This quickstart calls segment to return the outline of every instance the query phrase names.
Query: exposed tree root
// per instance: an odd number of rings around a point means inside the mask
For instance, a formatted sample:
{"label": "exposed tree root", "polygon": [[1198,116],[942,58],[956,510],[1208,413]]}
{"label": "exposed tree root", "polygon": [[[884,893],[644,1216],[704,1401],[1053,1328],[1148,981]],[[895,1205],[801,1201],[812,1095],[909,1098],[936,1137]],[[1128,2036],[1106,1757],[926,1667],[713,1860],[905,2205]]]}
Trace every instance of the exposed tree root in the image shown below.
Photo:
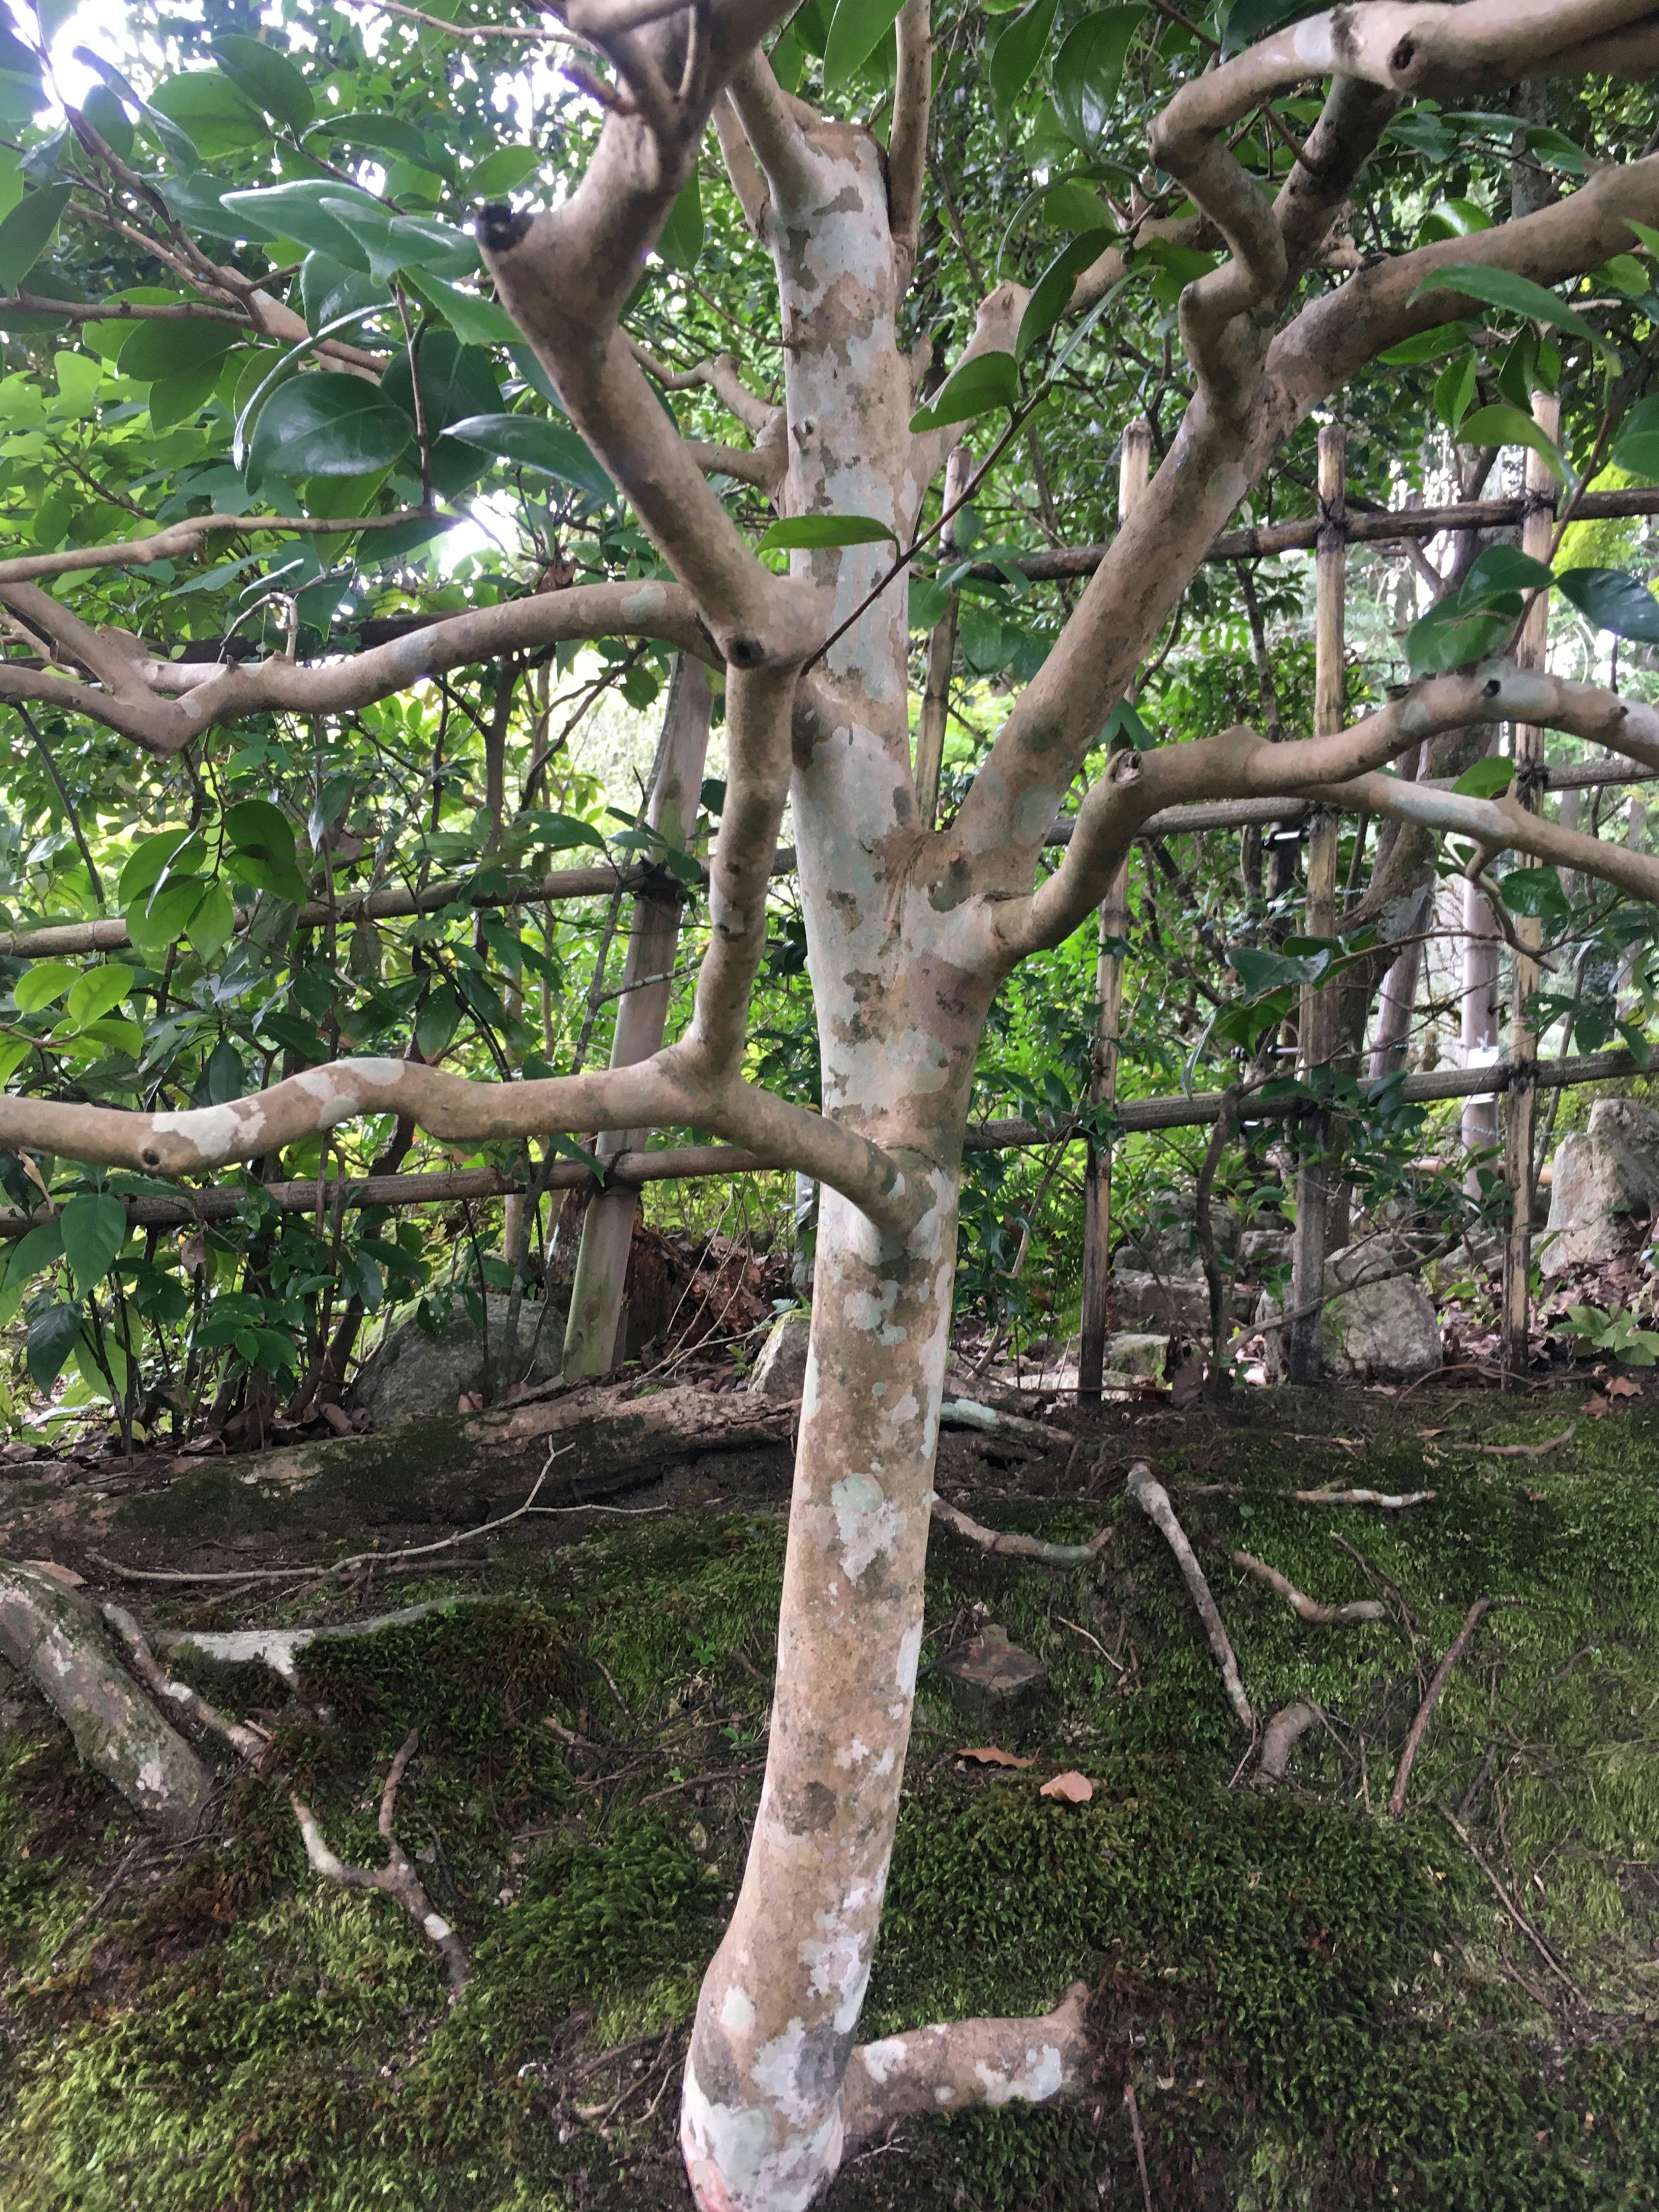
{"label": "exposed tree root", "polygon": [[[157,1631],[150,1639],[161,1651],[187,1658],[195,1655],[222,1665],[259,1662],[292,1686],[298,1682],[297,1654],[314,1643],[362,1637],[419,1620],[431,1614],[482,1601],[477,1596],[461,1595],[430,1601],[356,1623],[283,1629],[254,1628],[229,1632]],[[119,1608],[105,1607],[106,1616],[114,1621]]]}
{"label": "exposed tree root", "polygon": [[1371,1506],[1391,1510],[1403,1509],[1434,1500],[1438,1493],[1431,1490],[1401,1494],[1389,1494],[1365,1489],[1336,1490],[1294,1491],[1287,1494],[1299,1504],[1318,1506]]}
{"label": "exposed tree root", "polygon": [[213,1791],[213,1777],[197,1754],[112,1660],[98,1613],[88,1601],[46,1576],[12,1563],[0,1561],[0,1651],[37,1686],[69,1728],[82,1761],[109,1780],[137,1812],[169,1836],[184,1837],[194,1832]]}
{"label": "exposed tree root", "polygon": [[933,1517],[986,1553],[1030,1558],[1049,1565],[1071,1566],[1091,1564],[1113,1534],[1109,1525],[1084,1545],[1054,1544],[1030,1535],[990,1530],[935,1494],[932,1502]]}
{"label": "exposed tree root", "polygon": [[1408,1735],[1387,1807],[1390,1817],[1399,1818],[1405,1808],[1411,1772],[1430,1720],[1455,1663],[1465,1650],[1483,1614],[1493,1607],[1515,1601],[1482,1597],[1470,1606],[1463,1624],[1432,1677]]}
{"label": "exposed tree root", "polygon": [[104,1616],[124,1639],[133,1670],[155,1698],[171,1702],[202,1728],[216,1735],[246,1759],[260,1757],[270,1741],[265,1732],[249,1723],[233,1721],[193,1688],[171,1676],[155,1657],[139,1624],[122,1607],[110,1601],[103,1607]]}
{"label": "exposed tree root", "polygon": [[1441,1448],[1453,1450],[1478,1452],[1492,1455],[1516,1457],[1542,1455],[1569,1442],[1576,1432],[1576,1423],[1570,1423],[1561,1432],[1535,1443],[1514,1443],[1506,1444],[1496,1444],[1475,1442],[1455,1443]]}
{"label": "exposed tree root", "polygon": [[1283,1709],[1273,1717],[1263,1731],[1258,1771],[1259,1779],[1277,1783],[1285,1780],[1291,1751],[1304,1733],[1322,1717],[1320,1708],[1304,1702]]}
{"label": "exposed tree root", "polygon": [[942,1427],[970,1430],[1010,1441],[1049,1448],[1068,1445],[1074,1441],[1069,1431],[1020,1416],[1006,1413],[969,1398],[945,1399],[940,1404],[939,1421]]}
{"label": "exposed tree root", "polygon": [[1380,1621],[1387,1618],[1387,1607],[1377,1600],[1354,1601],[1335,1605],[1321,1604],[1295,1588],[1284,1576],[1259,1559],[1243,1550],[1232,1553],[1234,1563],[1257,1577],[1285,1599],[1296,1613],[1307,1621],[1326,1625],[1348,1624]]}
{"label": "exposed tree root", "polygon": [[387,1865],[378,1870],[346,1864],[331,1850],[311,1809],[299,1796],[291,1794],[289,1802],[301,1828],[309,1863],[316,1873],[345,1887],[377,1889],[393,1898],[419,1926],[444,1958],[453,2000],[465,1986],[469,1970],[465,1950],[458,1934],[431,1906],[415,1869],[404,1852],[393,1829],[397,1791],[418,1743],[418,1730],[410,1730],[392,1762],[381,1795],[378,1826],[387,1847]]}
{"label": "exposed tree root", "polygon": [[975,2104],[1041,2103],[1081,2088],[1091,2071],[1093,2052],[1085,2028],[1089,1989],[1081,1982],[1073,1984],[1053,2013],[1039,2018],[987,2018],[936,2025],[854,2048],[849,2056],[844,2085],[843,2113],[847,2148],[854,2148],[902,2114],[955,2110]]}
{"label": "exposed tree root", "polygon": [[1126,1492],[1161,1531],[1175,1555],[1204,1626],[1221,1671],[1228,1698],[1243,1725],[1254,1736],[1257,1724],[1243,1684],[1231,1643],[1202,1571],[1164,1490],[1146,1462],[1137,1462],[1130,1469]]}

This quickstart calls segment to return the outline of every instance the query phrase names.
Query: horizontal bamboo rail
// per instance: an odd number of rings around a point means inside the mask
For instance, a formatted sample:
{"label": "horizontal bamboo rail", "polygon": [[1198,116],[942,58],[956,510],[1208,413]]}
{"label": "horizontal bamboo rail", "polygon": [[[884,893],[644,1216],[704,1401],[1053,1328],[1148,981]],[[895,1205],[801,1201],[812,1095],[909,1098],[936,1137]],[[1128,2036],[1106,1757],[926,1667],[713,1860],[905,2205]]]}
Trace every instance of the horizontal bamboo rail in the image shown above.
{"label": "horizontal bamboo rail", "polygon": [[[1342,525],[1346,543],[1388,543],[1440,534],[1513,526],[1525,520],[1529,498],[1522,496],[1460,502],[1441,507],[1371,512],[1349,506]],[[1214,539],[1206,556],[1211,562],[1267,557],[1314,548],[1324,519],[1317,516],[1230,531]],[[1092,575],[1108,552],[1109,542],[1010,556],[1010,562],[1031,582],[1065,580]],[[1635,488],[1587,494],[1575,505],[1575,520],[1626,519],[1659,514],[1659,489]],[[986,562],[969,571],[976,581],[1006,581],[1002,568]]]}
{"label": "horizontal bamboo rail", "polygon": [[[216,1187],[167,1196],[145,1194],[125,1199],[129,1218],[137,1226],[178,1226],[234,1219],[252,1200],[283,1212],[329,1213],[337,1200],[347,1208],[408,1207],[526,1194],[526,1182],[487,1169]],[[623,1152],[610,1165],[610,1179],[629,1186],[779,1170],[759,1156],[735,1146],[685,1146]],[[1222,1092],[1127,1101],[1117,1109],[1116,1127],[1122,1134],[1213,1124],[1219,1116]],[[1407,1076],[1399,1091],[1405,1103],[1425,1103],[1504,1091],[1511,1079],[1509,1062],[1483,1067],[1447,1069]],[[1527,1064],[1543,1088],[1565,1088],[1641,1073],[1630,1052],[1622,1049]],[[963,1141],[968,1151],[1033,1149],[1073,1140],[1070,1128],[1013,1118],[970,1125]],[[539,1180],[543,1189],[588,1188],[592,1174],[580,1162],[562,1160]],[[1240,1109],[1243,1121],[1290,1118],[1302,1109],[1299,1100],[1246,1101]],[[53,1217],[56,1208],[33,1212],[0,1212],[0,1242],[15,1239]]]}

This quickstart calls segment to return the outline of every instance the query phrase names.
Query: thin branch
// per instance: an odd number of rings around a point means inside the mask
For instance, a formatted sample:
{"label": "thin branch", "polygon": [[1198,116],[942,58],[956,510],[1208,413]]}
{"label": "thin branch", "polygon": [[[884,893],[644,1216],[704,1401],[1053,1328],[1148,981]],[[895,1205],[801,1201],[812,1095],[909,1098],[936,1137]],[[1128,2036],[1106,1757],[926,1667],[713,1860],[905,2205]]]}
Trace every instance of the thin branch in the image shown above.
{"label": "thin branch", "polygon": [[987,1554],[1029,1558],[1053,1565],[1073,1566],[1091,1565],[1113,1533],[1109,1524],[1086,1543],[1079,1545],[1056,1544],[1021,1534],[994,1531],[979,1523],[935,1494],[932,1503],[932,1516]]}
{"label": "thin branch", "polygon": [[1428,1725],[1455,1663],[1466,1650],[1482,1616],[1494,1606],[1519,1601],[1484,1597],[1474,1601],[1460,1630],[1432,1678],[1409,1731],[1386,1809],[1391,1818],[1398,1819],[1404,1812],[1411,1774]]}
{"label": "thin branch", "polygon": [[1146,1462],[1137,1462],[1130,1469],[1126,1492],[1162,1533],[1174,1554],[1201,1620],[1221,1672],[1228,1699],[1243,1726],[1253,1737],[1256,1730],[1255,1717],[1243,1687],[1231,1642],[1201,1568],[1165,1491]]}
{"label": "thin branch", "polygon": [[1294,1587],[1286,1577],[1259,1559],[1243,1550],[1231,1553],[1234,1563],[1264,1583],[1285,1600],[1294,1612],[1304,1620],[1318,1625],[1346,1625],[1383,1620],[1388,1617],[1386,1607],[1376,1600],[1363,1600],[1333,1605],[1319,1603]]}

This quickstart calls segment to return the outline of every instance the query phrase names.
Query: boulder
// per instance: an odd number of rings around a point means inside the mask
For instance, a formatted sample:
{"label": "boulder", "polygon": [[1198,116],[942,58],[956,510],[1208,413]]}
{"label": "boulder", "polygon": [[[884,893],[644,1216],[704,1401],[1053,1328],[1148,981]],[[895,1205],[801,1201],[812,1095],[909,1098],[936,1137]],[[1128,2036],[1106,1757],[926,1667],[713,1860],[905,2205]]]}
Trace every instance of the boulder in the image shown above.
{"label": "boulder", "polygon": [[[1328,1373],[1346,1378],[1402,1380],[1439,1370],[1444,1353],[1437,1316],[1428,1294],[1417,1277],[1387,1273],[1409,1260],[1409,1249],[1387,1243],[1360,1245],[1336,1254],[1327,1263],[1324,1281],[1328,1301],[1320,1317],[1323,1364]],[[1268,1329],[1266,1363],[1269,1380],[1283,1379],[1285,1356],[1285,1331]],[[1283,1310],[1278,1301],[1264,1294],[1256,1308],[1255,1322],[1260,1328],[1277,1321]]]}
{"label": "boulder", "polygon": [[1558,1146],[1553,1165],[1546,1240],[1539,1254],[1542,1274],[1553,1277],[1580,1263],[1605,1261],[1632,1249],[1659,1204],[1659,1113],[1632,1098],[1603,1097],[1593,1104],[1586,1130],[1568,1134]]}
{"label": "boulder", "polygon": [[[1131,1267],[1170,1278],[1202,1274],[1195,1226],[1197,1201],[1190,1192],[1165,1194],[1151,1203],[1146,1218],[1137,1230],[1125,1236],[1121,1255]],[[1237,1253],[1243,1219],[1237,1207],[1218,1200],[1211,1205],[1211,1226],[1218,1255],[1227,1260]]]}
{"label": "boulder", "polygon": [[750,1393],[766,1398],[793,1400],[803,1395],[810,1332],[811,1314],[797,1310],[781,1314],[770,1329],[748,1381]]}
{"label": "boulder", "polygon": [[[1201,1274],[1159,1276],[1119,1266],[1114,1269],[1110,1295],[1113,1311],[1121,1329],[1129,1334],[1182,1334],[1189,1338],[1207,1339],[1210,1325],[1208,1284]],[[1227,1311],[1235,1321],[1247,1319],[1250,1310],[1249,1297],[1230,1289]]]}
{"label": "boulder", "polygon": [[[434,1335],[412,1317],[390,1328],[361,1368],[345,1401],[349,1410],[365,1413],[378,1428],[406,1419],[454,1413],[462,1395],[482,1391],[485,1378],[485,1343],[462,1297],[453,1299],[447,1327]],[[508,1295],[490,1294],[486,1306],[491,1392],[499,1400],[507,1382],[540,1382],[557,1378],[562,1360],[564,1328],[563,1312],[526,1297],[519,1308],[517,1335],[519,1355],[509,1379],[507,1376]]]}
{"label": "boulder", "polygon": [[1120,1333],[1109,1337],[1105,1349],[1105,1367],[1116,1376],[1158,1381],[1163,1380],[1169,1345],[1169,1336],[1154,1333]]}

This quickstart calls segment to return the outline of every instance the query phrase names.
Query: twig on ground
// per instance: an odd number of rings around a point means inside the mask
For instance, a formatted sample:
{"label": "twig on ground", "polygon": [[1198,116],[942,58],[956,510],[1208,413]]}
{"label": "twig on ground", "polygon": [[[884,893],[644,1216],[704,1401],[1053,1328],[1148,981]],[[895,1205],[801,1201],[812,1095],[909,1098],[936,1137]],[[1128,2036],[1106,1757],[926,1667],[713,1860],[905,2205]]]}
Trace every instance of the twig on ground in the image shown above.
{"label": "twig on ground", "polygon": [[1126,2078],[1124,2088],[1124,2102],[1129,2115],[1133,2144],[1143,2193],[1145,2212],[1155,2212],[1146,2160],[1144,2137],[1138,2107],[1138,2103],[1133,2082]]}
{"label": "twig on ground", "polygon": [[1362,1554],[1354,1546],[1340,1534],[1334,1532],[1331,1537],[1332,1543],[1346,1553],[1354,1559],[1374,1588],[1380,1584],[1391,1595],[1401,1618],[1409,1631],[1415,1634],[1420,1624],[1397,1583]]}
{"label": "twig on ground", "polygon": [[1020,1416],[1004,1413],[969,1398],[946,1399],[940,1403],[939,1421],[941,1427],[972,1430],[994,1437],[1048,1449],[1073,1443],[1071,1432]]}
{"label": "twig on ground", "polygon": [[684,1778],[645,1796],[638,1802],[642,1805],[649,1804],[686,1790],[722,1781],[741,1778],[761,1770],[767,1764],[763,1758],[734,1767]]}
{"label": "twig on ground", "polygon": [[308,1863],[318,1874],[346,1887],[378,1889],[393,1898],[418,1924],[442,1956],[451,1981],[452,2002],[465,1987],[469,1965],[462,1941],[447,1922],[431,1907],[417,1874],[399,1844],[393,1826],[397,1791],[419,1741],[418,1730],[410,1730],[392,1762],[381,1795],[378,1826],[388,1849],[387,1864],[380,1870],[346,1865],[331,1850],[307,1803],[291,1793],[289,1802],[304,1839]]}
{"label": "twig on ground", "polygon": [[1268,1722],[1263,1733],[1258,1772],[1261,1778],[1274,1783],[1285,1780],[1290,1753],[1304,1732],[1324,1718],[1320,1707],[1299,1702],[1280,1711]]}
{"label": "twig on ground", "polygon": [[1358,1600],[1334,1605],[1319,1603],[1294,1587],[1282,1574],[1249,1553],[1240,1550],[1231,1553],[1234,1563],[1267,1584],[1286,1601],[1295,1613],[1304,1620],[1322,1625],[1349,1624],[1379,1621],[1387,1618],[1387,1607],[1377,1600]]}
{"label": "twig on ground", "polygon": [[1055,1614],[1054,1618],[1063,1626],[1071,1629],[1093,1645],[1115,1668],[1120,1676],[1127,1671],[1122,1662],[1116,1658],[1099,1638],[1091,1632],[1066,1617]]}
{"label": "twig on ground", "polygon": [[1145,1462],[1135,1462],[1129,1473],[1126,1492],[1161,1531],[1173,1553],[1202,1620],[1222,1674],[1227,1697],[1244,1728],[1254,1736],[1257,1723],[1240,1677],[1237,1661],[1220,1615],[1193,1549],[1174,1512],[1167,1492]]}
{"label": "twig on ground", "polygon": [[1571,1440],[1576,1432],[1576,1424],[1571,1422],[1561,1432],[1536,1443],[1495,1444],[1474,1442],[1441,1445],[1442,1449],[1479,1452],[1500,1456],[1539,1456],[1549,1452]]}
{"label": "twig on ground", "polygon": [[1482,1597],[1470,1606],[1462,1626],[1431,1679],[1407,1737],[1387,1808],[1390,1818],[1399,1818],[1404,1811],[1411,1772],[1430,1720],[1457,1660],[1462,1656],[1484,1613],[1496,1605],[1516,1602],[1513,1600]]}
{"label": "twig on ground", "polygon": [[1537,1950],[1541,1958],[1587,2011],[1591,2009],[1587,1998],[1537,1929],[1517,1906],[1509,1892],[1456,1816],[1443,1806],[1439,1809],[1491,1885],[1508,1916]]}
{"label": "twig on ground", "polygon": [[1297,1502],[1306,1505],[1340,1507],[1369,1505],[1389,1510],[1398,1510],[1435,1500],[1438,1493],[1431,1490],[1401,1494],[1383,1493],[1366,1489],[1297,1491],[1285,1493]]}
{"label": "twig on ground", "polygon": [[1091,1563],[1114,1532],[1109,1524],[1087,1542],[1080,1545],[1055,1544],[1026,1534],[992,1531],[935,1494],[932,1502],[933,1517],[986,1553],[1030,1558],[1052,1565],[1079,1565]]}

